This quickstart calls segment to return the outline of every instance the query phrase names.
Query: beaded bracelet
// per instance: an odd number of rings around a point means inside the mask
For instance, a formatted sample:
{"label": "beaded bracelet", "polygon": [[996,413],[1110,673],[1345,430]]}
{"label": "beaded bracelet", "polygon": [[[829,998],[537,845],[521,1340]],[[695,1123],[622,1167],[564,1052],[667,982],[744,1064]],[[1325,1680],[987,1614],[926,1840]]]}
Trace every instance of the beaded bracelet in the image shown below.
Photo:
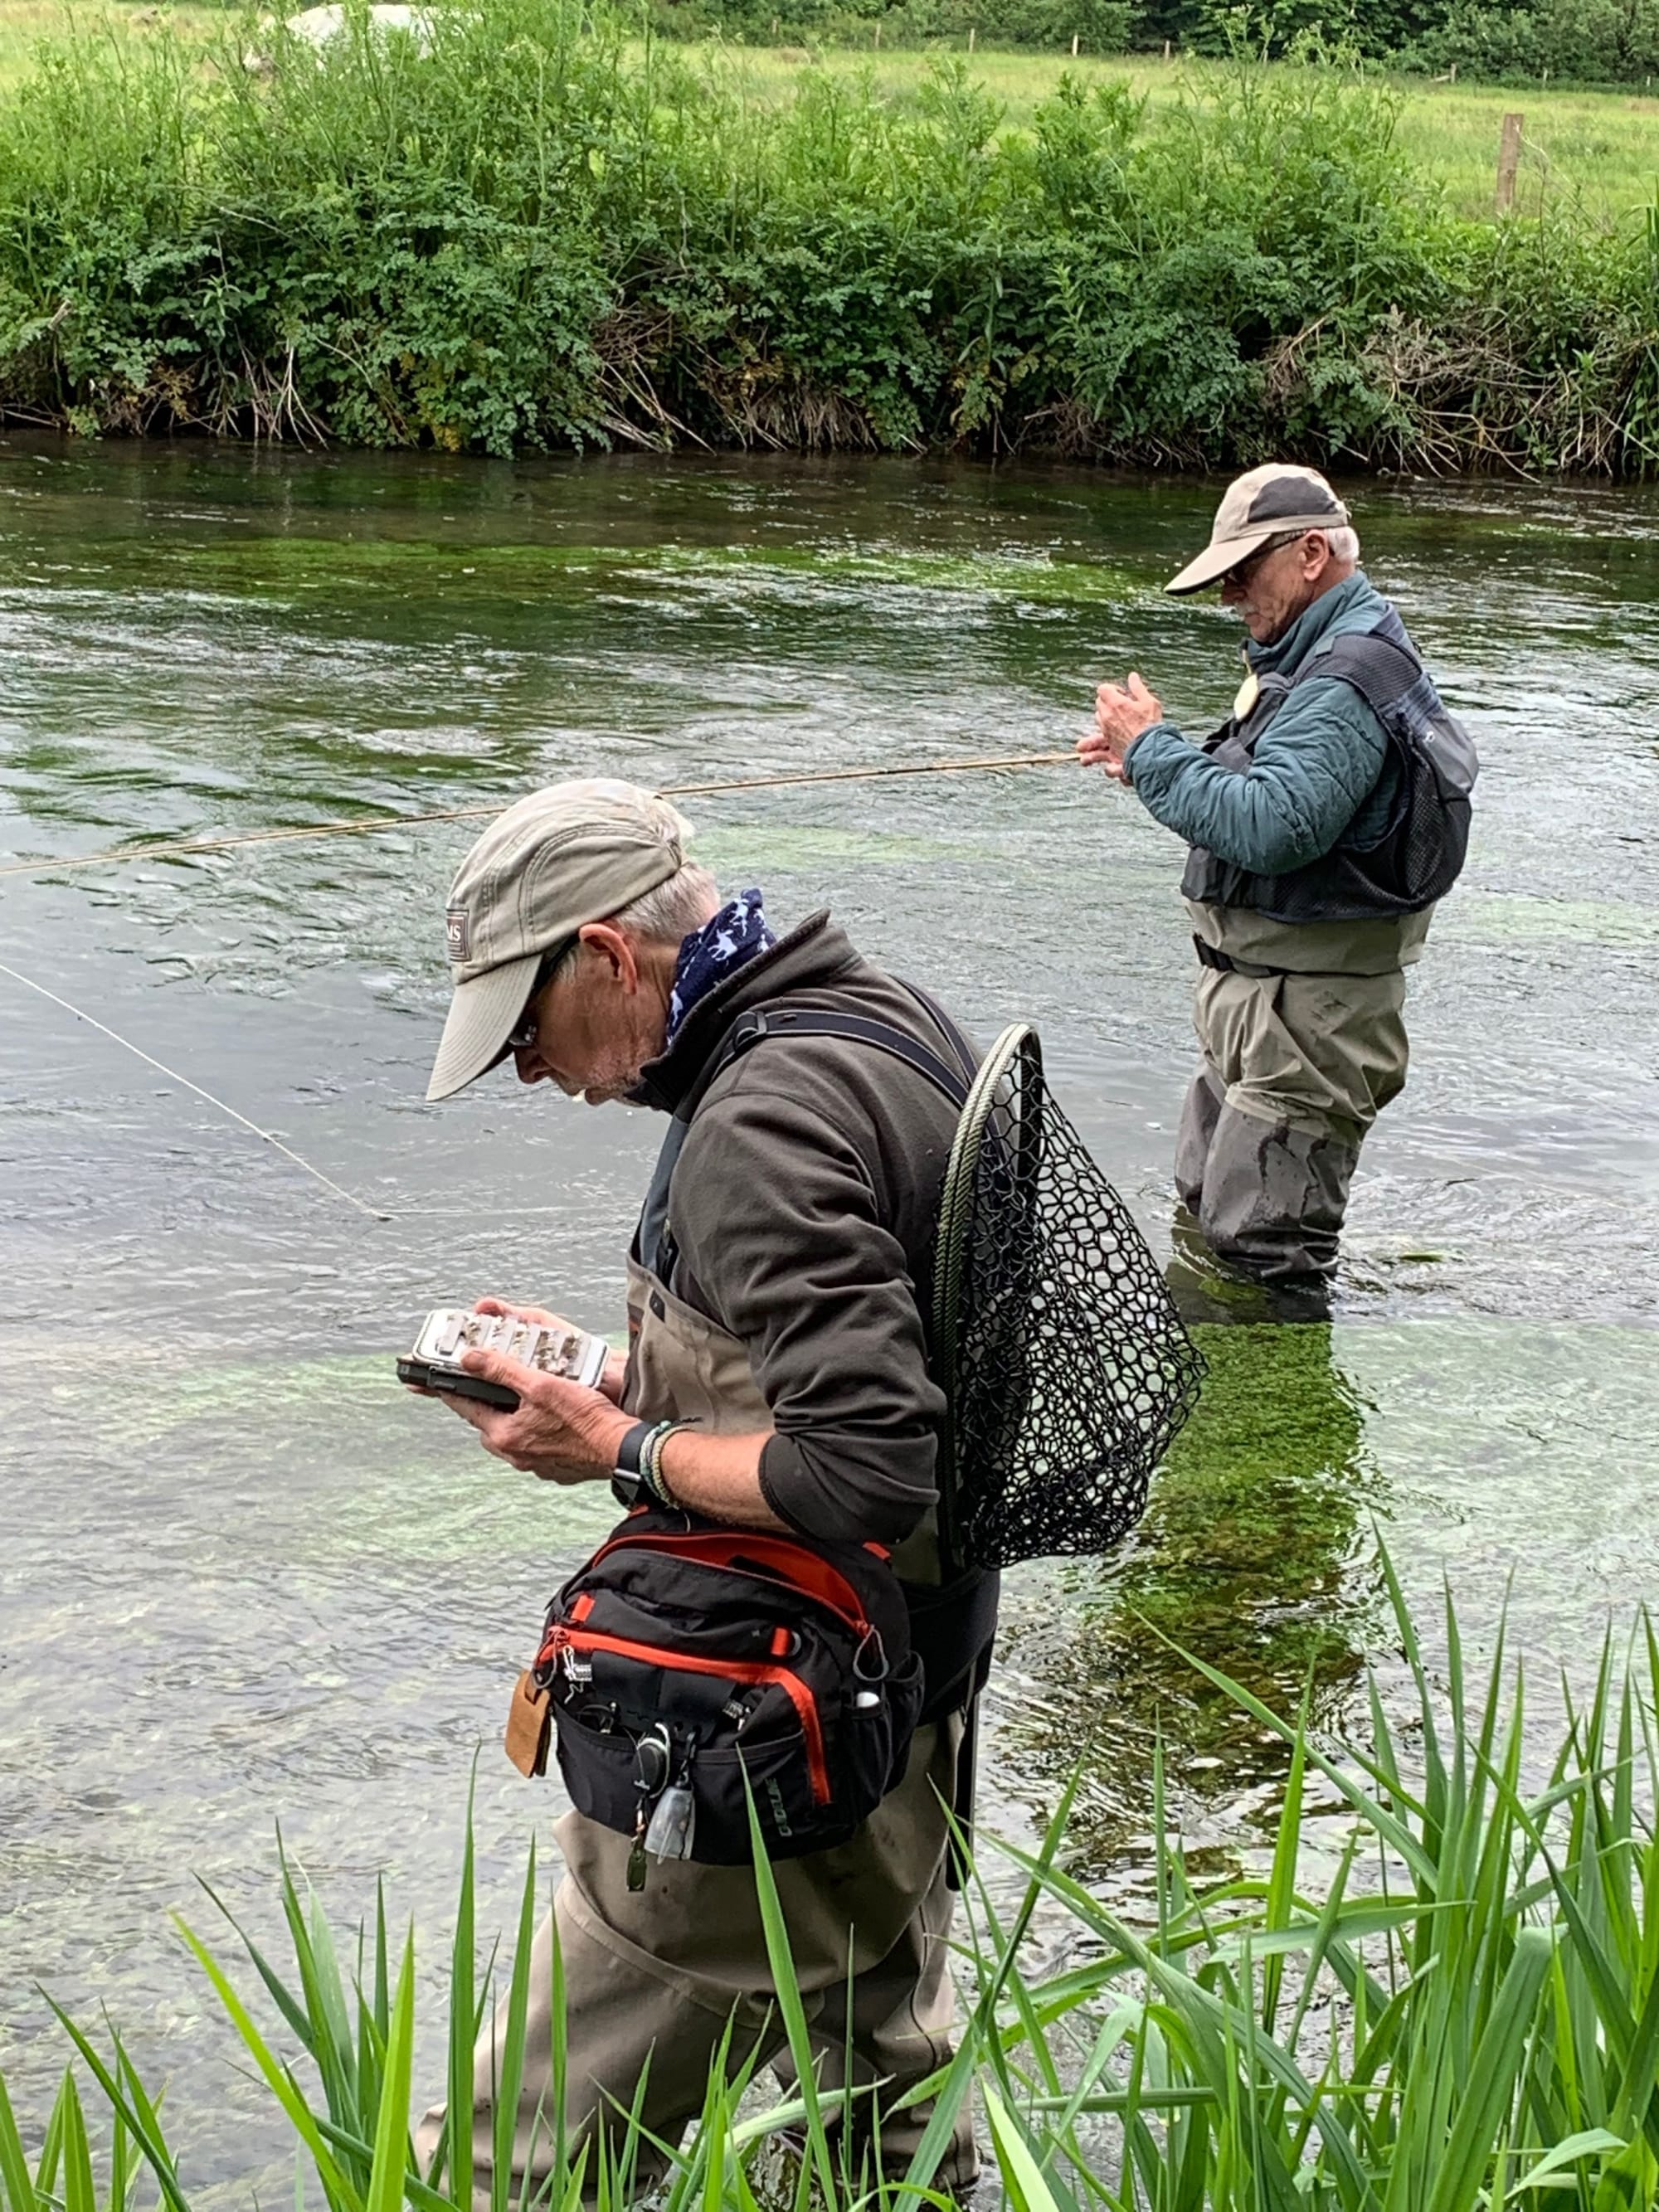
{"label": "beaded bracelet", "polygon": [[669,1437],[677,1432],[683,1425],[672,1421],[663,1421],[655,1425],[642,1441],[640,1450],[640,1474],[642,1486],[657,1502],[670,1510],[679,1510],[679,1503],[669,1486],[662,1460],[664,1448]]}

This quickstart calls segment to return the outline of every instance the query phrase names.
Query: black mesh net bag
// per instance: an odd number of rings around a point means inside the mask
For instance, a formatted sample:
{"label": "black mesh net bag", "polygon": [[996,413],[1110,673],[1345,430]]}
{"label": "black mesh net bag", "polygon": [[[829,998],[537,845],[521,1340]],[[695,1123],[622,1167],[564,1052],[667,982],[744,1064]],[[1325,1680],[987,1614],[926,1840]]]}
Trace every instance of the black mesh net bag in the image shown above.
{"label": "black mesh net bag", "polygon": [[944,1189],[935,1270],[934,1353],[950,1407],[939,1528],[946,1554],[963,1564],[998,1568],[1044,1555],[1100,1553],[1119,1541],[1144,1510],[1150,1476],[1195,1403],[1203,1369],[1144,1238],[1046,1087],[1037,1033],[1022,1024],[1006,1030],[981,1066],[961,1118]]}

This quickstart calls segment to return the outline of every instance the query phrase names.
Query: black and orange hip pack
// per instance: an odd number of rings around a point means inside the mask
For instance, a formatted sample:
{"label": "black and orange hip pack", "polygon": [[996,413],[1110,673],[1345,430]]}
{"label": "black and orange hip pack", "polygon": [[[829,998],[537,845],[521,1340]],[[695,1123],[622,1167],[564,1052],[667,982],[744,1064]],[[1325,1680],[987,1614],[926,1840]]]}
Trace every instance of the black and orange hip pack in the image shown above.
{"label": "black and orange hip pack", "polygon": [[634,1839],[629,1880],[641,1886],[649,1857],[744,1865],[753,1856],[747,1804],[751,1795],[769,1856],[781,1860],[844,1843],[901,1778],[924,1699],[924,1663],[912,1647],[906,1596],[881,1547],[738,1528],[659,1509],[637,1507],[553,1599],[536,1664],[520,1687],[521,1765],[534,1772],[544,1765],[550,1727],[565,1784],[578,1812]]}

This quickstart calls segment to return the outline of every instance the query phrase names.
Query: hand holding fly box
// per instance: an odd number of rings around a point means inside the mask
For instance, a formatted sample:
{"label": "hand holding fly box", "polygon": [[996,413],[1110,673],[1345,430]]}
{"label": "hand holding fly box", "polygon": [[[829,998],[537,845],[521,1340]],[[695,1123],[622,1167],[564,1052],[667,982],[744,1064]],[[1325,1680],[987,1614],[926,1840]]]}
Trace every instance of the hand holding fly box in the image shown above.
{"label": "hand holding fly box", "polygon": [[399,1381],[436,1392],[468,1397],[510,1411],[519,1407],[520,1395],[509,1387],[467,1372],[460,1363],[468,1351],[492,1351],[547,1374],[597,1389],[604,1373],[609,1347],[605,1340],[562,1323],[537,1323],[511,1314],[488,1314],[443,1308],[428,1315],[409,1355],[396,1363]]}

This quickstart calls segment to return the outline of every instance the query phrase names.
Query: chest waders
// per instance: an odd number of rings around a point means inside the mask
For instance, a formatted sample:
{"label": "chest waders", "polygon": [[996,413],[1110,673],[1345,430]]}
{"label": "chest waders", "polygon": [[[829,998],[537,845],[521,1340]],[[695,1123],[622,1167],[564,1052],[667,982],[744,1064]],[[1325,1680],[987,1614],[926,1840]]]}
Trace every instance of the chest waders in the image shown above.
{"label": "chest waders", "polygon": [[[750,1434],[771,1428],[772,1416],[742,1340],[677,1296],[671,1286],[678,1253],[670,1207],[673,1174],[696,1110],[720,1073],[767,1036],[816,1034],[871,1043],[904,1060],[963,1107],[974,1067],[971,1050],[939,1010],[929,1006],[957,1049],[957,1067],[889,1025],[857,1016],[787,1009],[741,1016],[670,1124],[659,1155],[628,1261],[629,1358],[623,1408],[643,1419],[687,1421],[712,1435]],[[988,1671],[999,1593],[999,1577],[951,1559],[941,1545],[938,1512],[932,1509],[890,1558],[908,1607],[912,1649],[921,1661],[926,1686],[919,1726],[965,1713],[951,1810],[963,1837],[969,1831],[975,1782],[977,1698]]]}
{"label": "chest waders", "polygon": [[[1404,1085],[1407,1059],[1402,973],[1275,967],[1238,957],[1194,935],[1200,966],[1194,1018],[1205,1063],[1184,1103],[1176,1146],[1175,1184],[1212,1253],[1261,1280],[1300,1285],[1333,1275],[1352,1178],[1366,1129]],[[1346,683],[1368,702],[1383,727],[1395,792],[1381,830],[1364,846],[1342,842],[1306,866],[1276,876],[1255,873],[1199,845],[1190,850],[1181,890],[1193,905],[1251,911],[1278,925],[1387,922],[1429,909],[1456,880],[1466,857],[1477,760],[1470,732],[1444,706],[1398,612],[1389,605],[1370,632],[1340,636],[1308,656],[1292,676],[1263,675],[1256,694],[1204,747],[1217,765],[1248,775],[1261,738],[1302,684],[1325,678]]]}

